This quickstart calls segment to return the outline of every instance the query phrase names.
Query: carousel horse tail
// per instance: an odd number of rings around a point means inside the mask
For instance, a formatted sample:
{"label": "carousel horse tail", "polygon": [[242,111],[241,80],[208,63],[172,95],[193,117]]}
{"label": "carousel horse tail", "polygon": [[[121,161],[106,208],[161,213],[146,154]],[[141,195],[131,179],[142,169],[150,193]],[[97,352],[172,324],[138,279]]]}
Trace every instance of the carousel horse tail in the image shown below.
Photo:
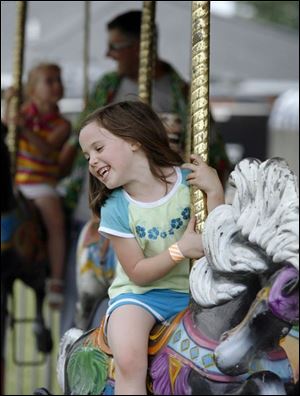
{"label": "carousel horse tail", "polygon": [[108,373],[110,364],[110,357],[100,349],[97,343],[99,329],[95,328],[84,334],[72,345],[65,363],[66,367],[65,384],[65,394],[75,394],[79,395],[98,394],[102,394],[107,384]]}

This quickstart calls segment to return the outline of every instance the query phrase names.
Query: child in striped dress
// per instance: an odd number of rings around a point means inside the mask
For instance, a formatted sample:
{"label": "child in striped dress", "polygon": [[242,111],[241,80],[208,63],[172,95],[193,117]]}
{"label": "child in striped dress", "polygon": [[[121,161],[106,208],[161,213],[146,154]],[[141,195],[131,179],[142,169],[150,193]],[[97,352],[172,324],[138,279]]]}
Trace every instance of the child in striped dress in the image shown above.
{"label": "child in striped dress", "polygon": [[15,180],[19,189],[28,199],[32,199],[40,211],[47,230],[47,243],[50,266],[50,272],[48,301],[52,308],[60,308],[62,300],[65,253],[65,226],[64,215],[60,199],[55,187],[59,177],[59,154],[70,133],[70,123],[59,113],[58,102],[63,96],[63,88],[60,68],[54,64],[39,64],[30,71],[27,86],[27,99],[21,108],[18,123],[21,124],[17,157],[16,175]]}

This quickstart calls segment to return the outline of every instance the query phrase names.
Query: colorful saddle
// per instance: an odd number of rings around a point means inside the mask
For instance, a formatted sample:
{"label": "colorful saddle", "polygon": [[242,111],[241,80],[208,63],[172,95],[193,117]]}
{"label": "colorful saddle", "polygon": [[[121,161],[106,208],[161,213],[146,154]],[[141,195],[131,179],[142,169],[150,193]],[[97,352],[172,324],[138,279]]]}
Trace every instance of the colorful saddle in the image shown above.
{"label": "colorful saddle", "polygon": [[[191,370],[195,370],[204,377],[210,380],[220,382],[242,382],[254,372],[266,370],[274,372],[286,382],[293,382],[293,372],[286,355],[285,351],[281,348],[262,355],[253,360],[249,372],[237,377],[226,376],[216,367],[213,354],[218,343],[205,337],[193,324],[191,311],[187,309],[169,320],[169,325],[156,325],[151,332],[149,342],[149,372],[147,383],[149,392],[156,394],[189,394],[187,378]],[[73,346],[66,364],[66,371],[67,375],[65,391],[76,390],[76,394],[113,394],[114,384],[114,361],[104,333],[104,320],[102,320],[100,327],[92,330],[78,339]],[[68,381],[72,381],[72,388],[68,387]],[[81,374],[79,379],[79,365]]]}

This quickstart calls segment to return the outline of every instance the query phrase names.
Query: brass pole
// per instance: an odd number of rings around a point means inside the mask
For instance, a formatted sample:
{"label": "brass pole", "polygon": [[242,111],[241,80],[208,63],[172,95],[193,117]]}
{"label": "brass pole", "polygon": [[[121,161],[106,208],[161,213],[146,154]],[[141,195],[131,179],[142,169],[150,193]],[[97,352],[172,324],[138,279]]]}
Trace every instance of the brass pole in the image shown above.
{"label": "brass pole", "polygon": [[[210,1],[192,1],[192,65],[191,98],[191,123],[192,145],[192,152],[200,156],[206,162],[208,161],[209,113],[209,33]],[[196,229],[198,233],[202,232],[205,220],[207,216],[206,198],[202,192],[198,189],[192,188],[192,202],[196,219]]]}
{"label": "brass pole", "polygon": [[155,1],[143,1],[143,8],[141,29],[140,46],[139,69],[139,77],[138,81],[139,87],[139,96],[142,101],[148,104],[151,104],[152,79],[153,73],[153,58],[155,55],[153,50],[154,48],[154,41],[155,19]]}
{"label": "brass pole", "polygon": [[191,107],[190,109],[191,101],[191,87],[190,87],[188,96],[189,95],[187,112],[188,118],[187,116],[186,127],[186,131],[185,142],[184,149],[185,147],[184,154],[184,158],[185,162],[189,162],[190,160],[190,158],[192,147],[191,119]]}
{"label": "brass pole", "polygon": [[85,1],[84,4],[84,37],[83,58],[83,100],[84,110],[86,107],[88,102],[89,90],[88,86],[89,80],[88,76],[89,56],[89,46],[90,28],[89,30],[90,22],[90,1]]}
{"label": "brass pole", "polygon": [[18,113],[22,98],[22,80],[24,57],[25,28],[27,5],[27,1],[16,1],[16,25],[15,42],[13,60],[13,87],[17,95],[11,99],[9,109],[9,118],[7,143],[11,156],[11,171],[13,176],[15,175],[16,165],[16,156],[18,148],[18,129],[15,120]]}

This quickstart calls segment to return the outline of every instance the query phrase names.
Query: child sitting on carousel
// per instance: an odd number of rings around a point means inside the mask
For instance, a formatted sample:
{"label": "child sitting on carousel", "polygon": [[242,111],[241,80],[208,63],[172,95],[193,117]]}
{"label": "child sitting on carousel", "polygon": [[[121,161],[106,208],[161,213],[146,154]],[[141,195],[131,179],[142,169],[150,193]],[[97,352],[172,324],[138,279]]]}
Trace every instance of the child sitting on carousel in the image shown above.
{"label": "child sitting on carousel", "polygon": [[189,258],[200,258],[203,254],[202,237],[194,231],[195,218],[190,219],[190,198],[189,185],[193,185],[203,190],[207,194],[208,211],[223,203],[224,197],[222,186],[215,170],[207,165],[197,156],[192,155],[193,164],[184,164],[180,156],[170,148],[166,130],[156,114],[149,106],[140,102],[127,101],[109,105],[94,112],[85,121],[80,133],[79,140],[83,153],[89,164],[90,178],[90,205],[95,215],[99,216],[101,211],[99,231],[110,239],[119,261],[116,272],[116,276],[109,290],[110,303],[106,316],[108,342],[113,354],[115,365],[115,394],[146,394],[147,352],[149,332],[156,322],[163,322],[187,307],[189,300]]}
{"label": "child sitting on carousel", "polygon": [[[17,157],[15,181],[19,189],[26,198],[33,200],[40,212],[47,230],[47,245],[50,264],[50,278],[48,284],[48,302],[52,308],[60,308],[62,300],[65,253],[65,224],[63,211],[59,196],[55,189],[59,176],[59,154],[70,133],[70,123],[59,113],[58,102],[63,96],[63,87],[60,67],[55,64],[42,63],[30,70],[26,90],[26,99],[15,121],[20,128]],[[10,100],[16,94],[12,88],[7,90],[5,97],[6,101],[6,108],[3,122],[9,121],[8,108]]]}

